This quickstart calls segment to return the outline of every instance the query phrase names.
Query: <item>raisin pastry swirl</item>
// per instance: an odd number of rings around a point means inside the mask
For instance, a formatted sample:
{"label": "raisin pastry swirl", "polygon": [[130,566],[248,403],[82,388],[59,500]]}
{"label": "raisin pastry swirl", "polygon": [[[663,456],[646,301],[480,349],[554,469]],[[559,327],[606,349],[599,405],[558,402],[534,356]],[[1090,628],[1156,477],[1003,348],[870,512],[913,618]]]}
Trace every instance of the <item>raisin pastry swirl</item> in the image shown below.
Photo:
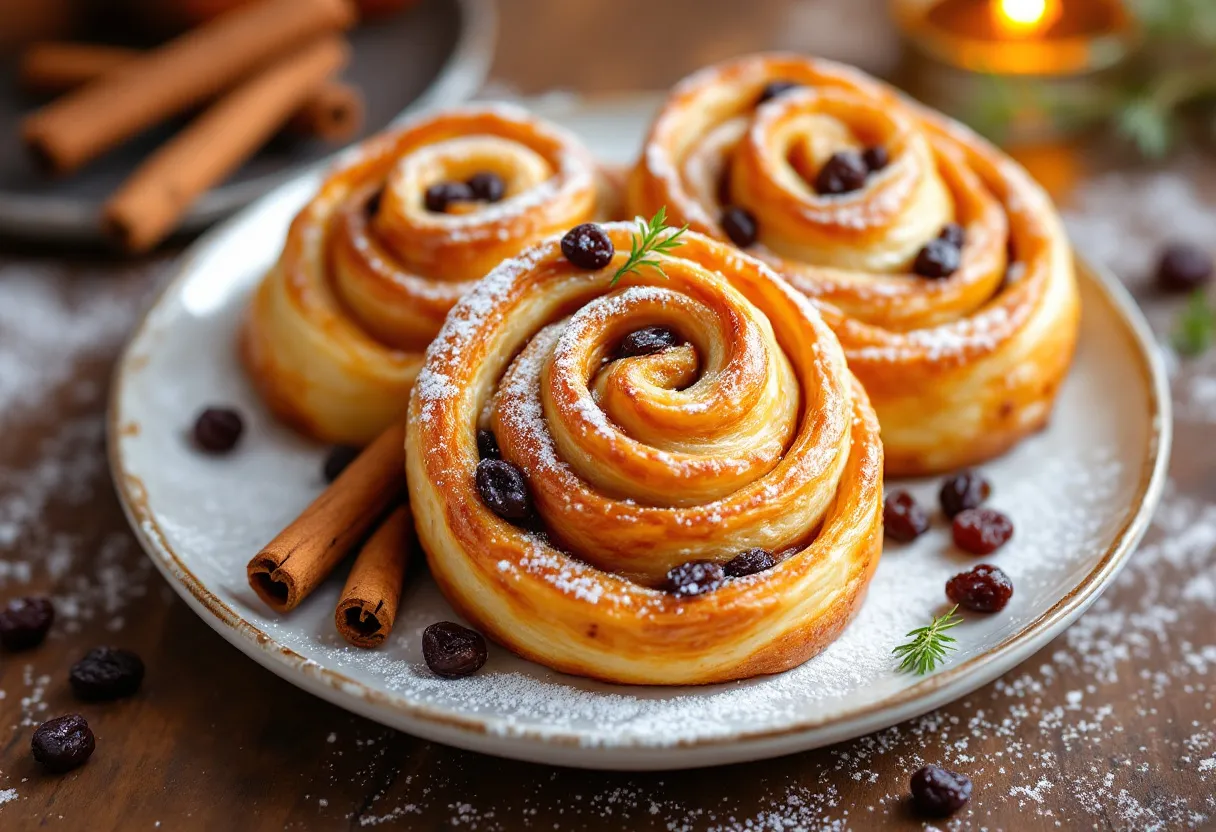
{"label": "raisin pastry swirl", "polygon": [[[294,219],[280,258],[255,294],[241,342],[244,361],[261,392],[277,416],[314,438],[363,445],[403,414],[425,349],[456,300],[495,265],[555,231],[611,212],[611,189],[588,152],[573,136],[514,107],[497,106],[449,110],[373,138],[355,149],[331,171],[317,194]],[[493,174],[502,191],[487,198],[427,206],[427,189],[449,183],[461,185],[477,175]]]}
{"label": "raisin pastry swirl", "polygon": [[1044,424],[1073,352],[1080,311],[1069,245],[1050,199],[1023,169],[973,132],[904,98],[889,87],[855,70],[828,61],[768,54],[704,69],[679,83],[657,117],[629,183],[627,208],[645,214],[664,204],[672,220],[719,239],[732,239],[776,268],[795,287],[814,298],[844,346],[850,367],[866,388],[881,422],[888,474],[922,475],[978,462],[1001,453]]}
{"label": "raisin pastry swirl", "polygon": [[[882,451],[876,419],[834,336],[811,304],[761,262],[693,232],[671,253],[655,255],[667,277],[648,267],[611,284],[631,245],[631,225],[605,224],[617,254],[603,269],[586,271],[564,258],[558,239],[550,239],[496,269],[455,307],[428,355],[411,397],[406,444],[410,498],[432,573],[452,605],[495,639],[526,658],[558,670],[620,683],[699,684],[783,671],[805,661],[833,640],[852,617],[877,564],[881,547]],[[502,459],[523,473],[534,514],[513,524],[491,511],[476,471],[503,464],[478,460],[478,428],[494,431]],[[676,343],[656,352],[620,352],[626,336],[651,327],[667,328]],[[721,566],[753,547],[778,554],[747,577],[724,577]]]}

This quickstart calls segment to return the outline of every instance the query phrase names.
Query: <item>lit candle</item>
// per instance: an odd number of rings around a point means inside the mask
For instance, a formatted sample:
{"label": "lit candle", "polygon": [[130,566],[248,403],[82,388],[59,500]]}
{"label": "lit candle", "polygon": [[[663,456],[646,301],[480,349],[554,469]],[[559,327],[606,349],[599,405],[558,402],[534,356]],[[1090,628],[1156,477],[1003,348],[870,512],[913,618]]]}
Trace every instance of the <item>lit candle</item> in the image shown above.
{"label": "lit candle", "polygon": [[991,0],[992,14],[996,31],[1007,37],[1014,39],[1021,39],[1034,37],[1046,32],[1059,17],[1062,11],[1061,0]]}
{"label": "lit candle", "polygon": [[1013,133],[1028,137],[1054,134],[1062,128],[1043,109],[1042,100],[1063,100],[1062,95],[1042,95],[1046,86],[1056,93],[1085,97],[1114,74],[1102,72],[1118,65],[1139,42],[1140,31],[1122,0],[891,0],[892,14],[912,49],[908,51],[907,80],[914,94],[950,113],[967,119],[994,102],[990,76],[1006,76],[1001,106],[1015,108]]}

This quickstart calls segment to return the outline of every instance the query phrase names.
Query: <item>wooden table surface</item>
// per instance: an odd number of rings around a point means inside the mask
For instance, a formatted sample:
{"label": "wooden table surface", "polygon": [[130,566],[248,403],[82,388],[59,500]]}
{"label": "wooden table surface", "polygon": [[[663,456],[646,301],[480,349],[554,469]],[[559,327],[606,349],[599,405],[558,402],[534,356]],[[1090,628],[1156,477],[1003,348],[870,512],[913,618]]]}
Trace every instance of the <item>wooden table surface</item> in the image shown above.
{"label": "wooden table surface", "polygon": [[[503,761],[424,742],[346,713],[298,690],[240,655],[186,608],[144,558],[127,528],[110,485],[103,453],[103,414],[109,369],[129,329],[172,269],[172,253],[137,262],[10,252],[0,266],[0,599],[45,591],[55,597],[60,617],[43,648],[0,657],[0,829],[332,829],[377,826],[417,829],[821,829],[916,828],[905,801],[907,775],[928,760],[971,773],[977,790],[969,809],[938,827],[1012,830],[1212,828],[1216,817],[1216,554],[1216,358],[1179,365],[1173,383],[1179,413],[1170,488],[1150,536],[1113,589],[1064,636],[1000,680],[942,710],[853,742],[772,761],[709,770],[652,774],[593,773]],[[703,63],[763,47],[802,48],[889,71],[897,55],[878,0],[737,3],[732,0],[574,2],[505,0],[493,79],[504,88],[527,94],[556,86],[585,91],[661,87]],[[1216,164],[1190,155],[1158,168],[1105,169],[1086,149],[1056,150],[1030,159],[1061,197],[1075,236],[1128,281],[1160,329],[1177,306],[1151,292],[1144,276],[1155,247],[1170,236],[1201,234],[1216,226]],[[140,696],[111,705],[80,705],[66,689],[67,668],[89,648],[104,642],[130,647],[144,656],[149,672]],[[87,766],[63,777],[43,774],[28,755],[34,725],[71,710],[84,713],[97,733],[97,751]]]}

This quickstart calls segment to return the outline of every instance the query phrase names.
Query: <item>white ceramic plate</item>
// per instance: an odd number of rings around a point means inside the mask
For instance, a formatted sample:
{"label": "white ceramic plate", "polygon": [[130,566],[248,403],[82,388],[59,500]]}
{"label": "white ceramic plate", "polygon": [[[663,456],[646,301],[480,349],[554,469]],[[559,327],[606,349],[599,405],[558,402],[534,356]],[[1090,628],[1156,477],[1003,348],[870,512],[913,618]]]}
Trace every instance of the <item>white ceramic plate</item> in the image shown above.
{"label": "white ceramic plate", "polygon": [[[493,646],[484,671],[456,682],[435,678],[420,660],[420,633],[427,624],[455,616],[428,578],[410,583],[390,643],[374,652],[347,647],[335,632],[332,616],[342,578],[336,576],[286,618],[269,613],[245,583],[245,562],[322,489],[321,464],[326,452],[275,423],[259,402],[236,360],[235,332],[250,292],[275,258],[289,221],[318,183],[310,177],[288,183],[204,238],[182,261],[181,270],[134,337],[116,372],[110,426],[110,455],[117,487],[137,535],[158,568],[192,608],[224,637],[272,672],[342,707],[425,738],[508,757],[583,767],[649,769],[718,764],[779,755],[851,738],[915,716],[976,689],[1031,655],[1081,614],[1113,578],[1139,539],[1160,493],[1168,451],[1170,418],[1165,376],[1145,323],[1123,289],[1109,277],[1081,267],[1084,314],[1077,358],[1049,429],[985,468],[996,486],[992,504],[1011,514],[1018,530],[1012,542],[991,558],[1013,577],[1017,591],[1004,613],[972,618],[956,630],[960,647],[944,669],[925,679],[897,672],[889,652],[907,632],[943,609],[945,579],[975,562],[951,551],[944,522],[911,547],[888,547],[858,618],[822,655],[785,674],[726,685],[678,689],[618,687],[560,675]],[[583,105],[552,98],[535,108],[577,130],[607,159],[624,162],[635,152],[654,100],[638,98]],[[186,437],[195,412],[212,402],[238,406],[247,416],[247,433],[237,452],[221,459],[193,451]],[[934,505],[936,482],[909,483],[916,496]]]}

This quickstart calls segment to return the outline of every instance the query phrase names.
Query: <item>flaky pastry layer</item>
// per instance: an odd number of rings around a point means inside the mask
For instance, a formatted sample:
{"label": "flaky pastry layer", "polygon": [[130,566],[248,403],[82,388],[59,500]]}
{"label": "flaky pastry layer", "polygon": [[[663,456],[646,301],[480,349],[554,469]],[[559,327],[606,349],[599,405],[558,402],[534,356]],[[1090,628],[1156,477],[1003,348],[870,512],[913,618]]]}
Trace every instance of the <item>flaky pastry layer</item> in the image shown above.
{"label": "flaky pastry layer", "polygon": [[[970,130],[909,100],[861,72],[832,62],[789,55],[760,55],[719,65],[692,75],[676,86],[654,123],[628,185],[627,207],[646,216],[663,204],[673,221],[726,241],[721,219],[726,206],[744,207],[756,219],[759,240],[747,250],[776,268],[791,284],[814,299],[844,346],[850,367],[865,386],[881,423],[889,474],[924,475],[978,462],[1001,453],[1044,424],[1071,360],[1079,323],[1079,304],[1069,245],[1051,200],[1020,166]],[[890,163],[869,175],[862,189],[837,195],[818,194],[813,184],[818,171],[835,152],[884,147]],[[918,251],[953,221],[966,230],[960,268],[947,278],[932,280],[910,273]],[[758,105],[765,85],[777,80],[799,85]]]}
{"label": "flaky pastry layer", "polygon": [[[422,362],[422,354],[456,300],[494,266],[538,240],[577,223],[608,216],[616,209],[611,185],[581,143],[570,134],[515,107],[497,106],[454,109],[429,116],[371,139],[345,155],[292,224],[280,258],[256,291],[242,335],[242,355],[253,379],[275,414],[307,434],[325,441],[362,445],[404,414],[409,392]],[[424,199],[427,188],[441,182],[463,182],[482,171],[499,175],[506,188],[501,202],[455,202],[445,211],[428,211]]]}
{"label": "flaky pastry layer", "polygon": [[[841,632],[859,605],[880,556],[882,451],[876,418],[837,341],[810,302],[759,261],[713,240],[691,232],[671,255],[657,255],[666,277],[649,267],[611,283],[630,246],[632,225],[605,224],[618,254],[603,270],[581,271],[564,258],[554,237],[497,268],[455,307],[430,350],[411,396],[406,444],[411,503],[432,573],[450,602],[479,628],[517,653],[558,670],[620,683],[701,684],[787,670],[819,652]],[[488,510],[475,485],[478,428],[493,429],[504,458],[524,471],[537,514],[536,523],[511,524]],[[775,567],[691,598],[663,590],[663,577],[671,567],[693,560],[724,562],[752,546],[782,554]],[[622,337],[645,326],[669,326],[684,343],[650,355],[617,357]]]}

